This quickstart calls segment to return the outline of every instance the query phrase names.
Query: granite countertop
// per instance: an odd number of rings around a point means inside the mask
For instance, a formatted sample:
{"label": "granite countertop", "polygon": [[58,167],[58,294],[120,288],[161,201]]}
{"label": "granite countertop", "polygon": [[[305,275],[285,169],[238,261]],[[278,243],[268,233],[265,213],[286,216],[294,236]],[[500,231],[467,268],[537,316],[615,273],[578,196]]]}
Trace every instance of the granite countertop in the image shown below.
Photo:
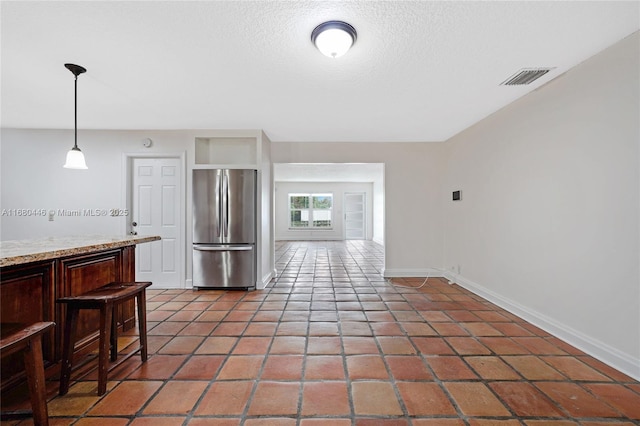
{"label": "granite countertop", "polygon": [[131,235],[119,236],[97,235],[82,235],[78,236],[53,237],[28,240],[16,240],[0,241],[0,267],[10,266],[63,257],[90,253],[160,240],[160,236],[149,236]]}

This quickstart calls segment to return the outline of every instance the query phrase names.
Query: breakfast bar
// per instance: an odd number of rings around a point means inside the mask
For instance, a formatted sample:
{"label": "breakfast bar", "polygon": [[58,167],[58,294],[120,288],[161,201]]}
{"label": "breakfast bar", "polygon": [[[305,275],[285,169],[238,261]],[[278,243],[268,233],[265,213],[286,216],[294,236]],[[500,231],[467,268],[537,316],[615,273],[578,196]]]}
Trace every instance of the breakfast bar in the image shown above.
{"label": "breakfast bar", "polygon": [[[55,237],[30,240],[0,241],[0,280],[1,322],[28,324],[45,321],[53,321],[56,325],[43,335],[42,349],[46,376],[50,376],[59,372],[62,353],[62,340],[66,311],[64,306],[56,303],[57,298],[79,295],[113,282],[135,282],[135,245],[159,240],[160,236],[120,236],[86,235],[85,236]],[[99,320],[97,312],[88,311],[80,313],[76,335],[75,356],[83,355],[97,347]],[[25,380],[24,368],[18,354],[2,357],[2,391]],[[135,326],[135,305],[132,301],[119,306],[117,314],[117,327],[126,330]]]}

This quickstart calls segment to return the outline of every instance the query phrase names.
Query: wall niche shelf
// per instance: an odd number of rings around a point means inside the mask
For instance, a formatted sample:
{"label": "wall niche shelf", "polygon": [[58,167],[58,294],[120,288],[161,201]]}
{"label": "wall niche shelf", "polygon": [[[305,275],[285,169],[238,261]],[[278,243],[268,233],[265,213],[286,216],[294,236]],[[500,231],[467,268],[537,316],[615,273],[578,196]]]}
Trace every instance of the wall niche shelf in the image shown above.
{"label": "wall niche shelf", "polygon": [[228,168],[252,168],[256,168],[258,161],[257,138],[253,137],[195,137],[195,161],[194,168],[202,168],[198,166],[219,166],[223,165]]}
{"label": "wall niche shelf", "polygon": [[[273,226],[272,219],[273,193],[271,151],[271,142],[266,134],[260,129],[202,129],[190,131],[189,137],[193,144],[188,157],[193,159],[188,166],[187,188],[188,194],[187,202],[188,206],[192,206],[192,171],[196,169],[249,169],[257,171],[256,215],[260,218],[257,222],[256,237],[257,270],[256,289],[263,289],[271,280],[275,271]],[[190,215],[187,221],[188,241],[192,238],[191,232],[192,220]]]}

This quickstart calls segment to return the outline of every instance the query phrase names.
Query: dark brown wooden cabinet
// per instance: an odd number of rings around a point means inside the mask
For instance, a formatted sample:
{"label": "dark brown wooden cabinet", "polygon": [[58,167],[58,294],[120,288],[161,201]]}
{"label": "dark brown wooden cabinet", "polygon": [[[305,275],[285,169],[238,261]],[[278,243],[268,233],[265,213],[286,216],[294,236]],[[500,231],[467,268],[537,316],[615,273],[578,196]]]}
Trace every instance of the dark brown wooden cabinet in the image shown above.
{"label": "dark brown wooden cabinet", "polygon": [[[135,245],[43,261],[3,267],[0,270],[0,287],[1,319],[2,323],[31,323],[39,321],[55,321],[56,327],[44,335],[43,346],[46,374],[50,376],[58,373],[61,356],[62,332],[64,328],[65,307],[54,302],[59,297],[77,295],[115,281],[135,281],[134,251]],[[79,318],[75,351],[76,358],[97,347],[99,320],[98,311],[82,311]],[[2,358],[2,390],[11,387],[25,380],[24,371],[20,354]],[[117,314],[118,326],[126,330],[135,326],[135,305],[132,301],[122,305]]]}
{"label": "dark brown wooden cabinet", "polygon": [[[0,318],[2,323],[19,323],[28,324],[43,321],[56,321],[55,308],[55,261],[50,261],[40,262],[3,268],[0,273]],[[2,385],[3,389],[25,380],[22,352],[1,358]],[[43,335],[43,354],[45,367],[49,367],[55,364],[59,358],[56,353],[56,331],[52,329]]]}

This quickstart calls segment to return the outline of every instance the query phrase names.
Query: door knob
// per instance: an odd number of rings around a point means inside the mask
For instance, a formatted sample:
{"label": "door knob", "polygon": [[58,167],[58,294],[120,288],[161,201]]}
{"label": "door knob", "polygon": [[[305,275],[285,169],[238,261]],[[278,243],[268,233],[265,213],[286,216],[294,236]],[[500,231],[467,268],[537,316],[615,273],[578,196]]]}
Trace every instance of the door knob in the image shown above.
{"label": "door knob", "polygon": [[132,222],[132,226],[135,227],[137,226],[137,222],[133,221],[135,222]]}

